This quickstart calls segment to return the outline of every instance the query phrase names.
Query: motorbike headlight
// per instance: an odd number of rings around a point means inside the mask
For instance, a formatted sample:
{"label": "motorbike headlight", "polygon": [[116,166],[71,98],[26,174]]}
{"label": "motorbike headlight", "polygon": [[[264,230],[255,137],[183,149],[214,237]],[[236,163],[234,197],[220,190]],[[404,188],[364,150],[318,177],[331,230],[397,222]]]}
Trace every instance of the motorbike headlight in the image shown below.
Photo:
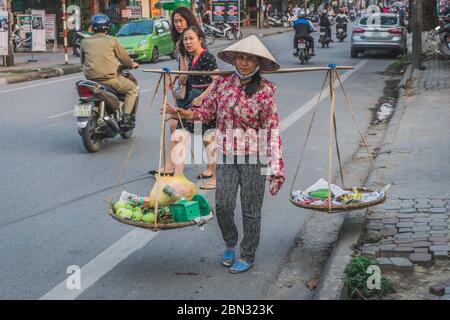
{"label": "motorbike headlight", "polygon": [[141,40],[139,43],[139,47],[146,47],[147,45],[147,40],[143,39],[145,40]]}

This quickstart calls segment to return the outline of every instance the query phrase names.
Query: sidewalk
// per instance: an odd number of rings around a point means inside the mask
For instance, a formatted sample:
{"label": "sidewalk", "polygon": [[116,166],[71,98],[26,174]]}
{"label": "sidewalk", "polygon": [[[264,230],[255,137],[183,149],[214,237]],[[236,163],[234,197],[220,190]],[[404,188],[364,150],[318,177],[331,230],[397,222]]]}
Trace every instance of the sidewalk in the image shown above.
{"label": "sidewalk", "polygon": [[[0,84],[8,84],[27,81],[59,76],[74,73],[81,72],[80,59],[72,54],[72,48],[69,48],[69,60],[67,65],[64,61],[64,48],[58,48],[57,52],[41,52],[33,53],[33,58],[38,62],[27,62],[32,58],[31,53],[15,53],[14,58],[15,66],[11,67],[0,67]],[[284,28],[278,27],[258,29],[255,27],[244,27],[240,29],[244,38],[253,35],[261,37],[287,32],[293,30],[290,28]],[[227,40],[223,40],[215,43],[212,47],[219,44],[230,43],[233,41]]]}
{"label": "sidewalk", "polygon": [[[378,259],[382,272],[392,271],[412,275],[415,281],[409,285],[416,288],[410,297],[427,298],[427,287],[432,284],[425,274],[435,274],[435,281],[444,281],[450,276],[444,272],[425,273],[422,268],[435,267],[437,261],[448,261],[450,249],[450,142],[450,108],[449,104],[450,90],[450,62],[446,61],[432,60],[425,63],[427,70],[410,72],[411,78],[409,89],[401,96],[394,115],[390,122],[376,161],[377,167],[386,184],[392,183],[386,203],[370,208],[365,218],[348,228],[343,228],[338,242],[321,277],[321,282],[315,295],[316,299],[340,299],[341,293],[345,279],[345,267],[353,253],[353,246],[357,245],[361,254]],[[372,172],[367,185],[373,184],[378,177]],[[360,245],[359,240],[364,240],[365,244]]]}
{"label": "sidewalk", "polygon": [[[64,57],[64,48],[58,48],[57,52],[34,52],[32,57],[31,53],[15,53],[14,58],[14,66],[8,67],[0,67],[0,84],[8,84],[27,81],[53,77],[67,74],[76,73],[81,71],[80,58],[73,55],[71,47],[70,49],[69,47],[68,64],[65,64]],[[32,58],[37,62],[29,62]]]}

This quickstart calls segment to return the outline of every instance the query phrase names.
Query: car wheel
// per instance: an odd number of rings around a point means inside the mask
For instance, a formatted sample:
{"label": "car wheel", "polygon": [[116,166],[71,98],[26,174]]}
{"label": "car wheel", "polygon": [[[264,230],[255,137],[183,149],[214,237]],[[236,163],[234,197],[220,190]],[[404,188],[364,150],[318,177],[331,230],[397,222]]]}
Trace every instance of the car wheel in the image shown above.
{"label": "car wheel", "polygon": [[351,58],[358,58],[358,51],[356,49],[352,48],[351,49]]}
{"label": "car wheel", "polygon": [[157,63],[159,60],[159,55],[158,48],[155,46],[152,51],[152,55],[151,62],[153,63]]}

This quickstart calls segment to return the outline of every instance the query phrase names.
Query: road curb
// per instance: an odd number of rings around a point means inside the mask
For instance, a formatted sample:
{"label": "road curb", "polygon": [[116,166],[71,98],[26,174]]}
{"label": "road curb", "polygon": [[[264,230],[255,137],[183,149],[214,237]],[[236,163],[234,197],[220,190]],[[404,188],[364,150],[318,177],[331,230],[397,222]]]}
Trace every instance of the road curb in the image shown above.
{"label": "road curb", "polygon": [[23,74],[11,75],[6,77],[0,78],[0,84],[10,84],[29,81],[49,78],[61,76],[81,72],[82,70],[82,66],[78,64],[77,65],[59,66],[49,67],[41,70],[22,73]]}
{"label": "road curb", "polygon": [[[359,217],[354,217],[344,222],[340,231],[338,240],[322,272],[319,283],[313,295],[313,300],[340,300],[345,283],[345,270],[354,253],[353,248],[358,242],[362,234],[364,222],[365,214]],[[410,64],[404,74],[402,79],[399,84],[399,99],[397,103],[397,107],[391,120],[390,121],[383,140],[383,146],[393,140],[397,132],[400,121],[406,107],[407,97],[406,92],[411,86],[414,75],[414,71]],[[369,173],[368,180],[370,181],[373,173],[373,171]]]}
{"label": "road curb", "polygon": [[363,216],[350,218],[344,222],[339,233],[339,237],[336,245],[332,252],[332,253],[325,266],[320,278],[320,281],[315,291],[312,300],[341,300],[342,291],[345,283],[345,270],[353,254],[353,247],[358,241],[362,233],[364,222],[364,214]]}

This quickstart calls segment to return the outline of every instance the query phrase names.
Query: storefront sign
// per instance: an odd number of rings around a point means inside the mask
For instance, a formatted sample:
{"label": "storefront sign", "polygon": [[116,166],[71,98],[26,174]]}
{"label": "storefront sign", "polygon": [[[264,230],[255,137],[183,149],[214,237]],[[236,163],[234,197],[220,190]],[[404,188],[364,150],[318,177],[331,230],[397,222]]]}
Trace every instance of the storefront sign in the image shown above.
{"label": "storefront sign", "polygon": [[127,6],[126,9],[131,11],[131,16],[128,18],[135,19],[140,19],[142,16],[142,10],[140,6]]}
{"label": "storefront sign", "polygon": [[212,5],[213,23],[221,23],[223,22],[228,23],[237,23],[240,19],[240,0],[212,0]]}

